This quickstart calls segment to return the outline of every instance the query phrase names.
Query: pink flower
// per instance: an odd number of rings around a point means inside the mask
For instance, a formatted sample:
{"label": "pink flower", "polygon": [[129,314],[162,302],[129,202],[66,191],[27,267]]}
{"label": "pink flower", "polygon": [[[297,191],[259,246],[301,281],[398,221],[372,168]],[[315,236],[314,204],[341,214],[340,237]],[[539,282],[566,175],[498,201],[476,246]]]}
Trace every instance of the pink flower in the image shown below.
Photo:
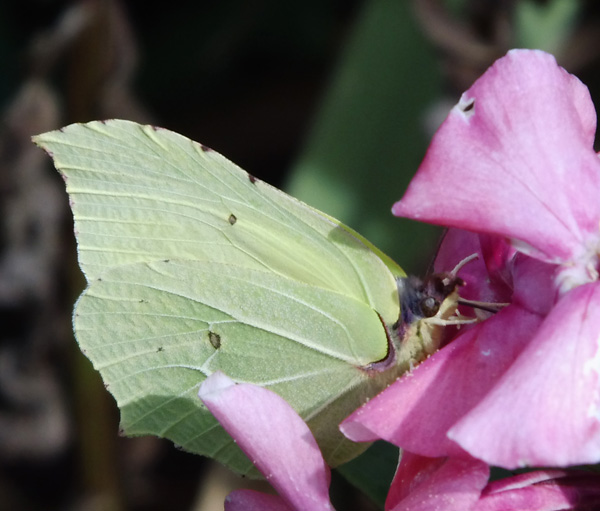
{"label": "pink flower", "polygon": [[438,261],[438,269],[448,270],[454,262],[476,251],[481,261],[458,274],[468,282],[464,292],[477,300],[511,302],[509,306],[478,325],[458,333],[454,340],[341,424],[346,436],[359,442],[381,437],[422,456],[475,457],[489,464],[510,468],[535,465],[560,466],[600,461],[600,283],[598,279],[598,253],[600,249],[600,161],[593,150],[595,112],[585,86],[557,65],[552,56],[539,51],[515,50],[495,63],[463,96],[436,134],[424,161],[403,199],[393,207],[395,214],[479,233],[451,230]]}
{"label": "pink flower", "polygon": [[401,460],[393,480],[385,505],[385,511],[469,511],[478,501],[482,490],[486,485],[489,474],[489,469],[487,465],[475,459],[443,458],[428,458],[405,451],[401,456]]}
{"label": "pink flower", "polygon": [[[225,511],[303,511],[334,510],[328,498],[329,472],[310,430],[294,410],[279,396],[271,391],[252,384],[236,384],[220,371],[207,378],[200,388],[199,397],[277,491],[278,496],[247,490],[236,490],[226,498]],[[489,471],[488,466],[478,460],[444,459],[430,459],[405,453],[394,479],[386,504],[387,511],[440,509],[465,511],[478,501],[481,491],[487,482]]]}
{"label": "pink flower", "polygon": [[600,508],[600,477],[596,474],[580,471],[545,470],[527,473],[489,483],[483,491],[480,498],[471,511],[524,511],[594,510]]}
{"label": "pink flower", "polygon": [[[558,66],[552,56],[539,51],[513,50],[497,62],[465,93],[436,134],[421,166],[402,200],[394,205],[393,214],[480,233],[488,233],[510,238],[520,251],[548,262],[580,266],[583,274],[590,262],[596,267],[600,235],[598,223],[600,219],[600,163],[593,149],[596,115],[587,88],[577,79]],[[583,281],[596,280],[594,271],[586,277]]]}
{"label": "pink flower", "polygon": [[[328,497],[329,471],[307,426],[291,407],[281,397],[266,389],[252,384],[236,384],[221,372],[210,376],[202,385],[199,394],[205,404],[276,489],[280,495],[271,495],[249,490],[236,490],[226,498],[225,511],[276,511],[333,510]],[[600,500],[600,477],[580,472],[548,471],[525,474],[487,484],[489,469],[486,464],[473,458],[428,458],[404,451],[385,504],[386,511],[543,511],[570,509],[592,509]]]}
{"label": "pink flower", "polygon": [[386,511],[487,511],[545,511],[588,510],[597,509],[600,504],[600,475],[580,471],[548,470],[530,472],[487,483],[489,468],[483,463],[473,459],[441,458],[428,458],[404,452],[385,505]]}
{"label": "pink flower", "polygon": [[296,510],[333,511],[328,495],[329,481],[329,470],[310,430],[298,414],[278,395],[264,388],[249,384],[236,384],[221,372],[216,372],[207,378],[200,387],[199,396],[210,411],[275,489],[280,496],[266,495],[256,491],[242,490],[234,492],[227,497],[225,511],[292,511]]}

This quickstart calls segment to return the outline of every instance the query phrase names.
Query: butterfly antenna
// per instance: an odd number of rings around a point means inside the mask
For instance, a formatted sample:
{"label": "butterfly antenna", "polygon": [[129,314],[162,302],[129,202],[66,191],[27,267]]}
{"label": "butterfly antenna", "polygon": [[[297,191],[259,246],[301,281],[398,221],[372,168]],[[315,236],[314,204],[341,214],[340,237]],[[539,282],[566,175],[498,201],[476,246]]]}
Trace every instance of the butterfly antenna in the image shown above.
{"label": "butterfly antenna", "polygon": [[[459,297],[457,301],[459,305],[467,306],[472,308],[481,310],[492,313],[496,313],[509,304],[507,303],[501,303],[485,302],[467,299]],[[478,253],[473,253],[460,261],[450,273],[455,276],[468,263],[479,258]]]}
{"label": "butterfly antenna", "polygon": [[497,313],[503,308],[509,305],[509,303],[499,303],[485,302],[470,300],[463,298],[459,298],[457,301],[458,304],[485,311],[492,313]]}
{"label": "butterfly antenna", "polygon": [[458,263],[450,273],[455,276],[456,276],[459,271],[467,264],[470,262],[479,258],[479,256],[476,252],[466,257]]}

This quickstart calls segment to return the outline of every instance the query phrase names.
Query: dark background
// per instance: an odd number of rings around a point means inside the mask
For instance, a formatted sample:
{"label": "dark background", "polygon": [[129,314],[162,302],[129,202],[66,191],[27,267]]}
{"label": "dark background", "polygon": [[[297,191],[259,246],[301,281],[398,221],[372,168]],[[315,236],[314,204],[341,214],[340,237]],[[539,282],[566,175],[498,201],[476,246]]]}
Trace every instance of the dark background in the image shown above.
{"label": "dark background", "polygon": [[[222,498],[233,485],[248,486],[202,458],[178,451],[169,442],[152,438],[126,439],[118,436],[118,409],[72,338],[70,319],[72,305],[85,284],[77,266],[71,218],[64,186],[45,155],[31,144],[29,136],[74,122],[117,117],[162,125],[214,148],[256,176],[278,186],[350,224],[391,255],[409,272],[424,273],[432,257],[438,231],[397,219],[388,212],[416,170],[436,125],[471,82],[511,47],[538,47],[553,52],[563,66],[579,76],[598,97],[600,37],[597,1],[501,1],[307,0],[299,2],[225,0],[221,1],[139,2],[92,0],[78,2],[35,0],[6,2],[0,8],[0,106],[0,510],[97,510],[222,509]],[[353,494],[334,473],[332,494],[338,509],[377,509]]]}

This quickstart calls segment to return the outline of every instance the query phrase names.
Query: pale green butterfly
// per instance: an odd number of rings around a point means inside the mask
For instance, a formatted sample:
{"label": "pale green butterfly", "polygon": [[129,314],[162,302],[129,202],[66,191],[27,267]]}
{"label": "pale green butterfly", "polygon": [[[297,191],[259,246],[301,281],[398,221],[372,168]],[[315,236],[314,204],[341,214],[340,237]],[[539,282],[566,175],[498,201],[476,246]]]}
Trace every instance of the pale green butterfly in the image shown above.
{"label": "pale green butterfly", "polygon": [[[127,435],[151,434],[166,437],[187,450],[215,458],[239,473],[248,473],[252,465],[197,398],[198,386],[210,374],[219,369],[235,380],[263,385],[282,395],[309,424],[329,464],[335,466],[359,454],[366,446],[348,441],[339,433],[338,422],[434,350],[436,322],[426,323],[423,316],[448,317],[455,309],[449,299],[439,311],[421,313],[420,304],[428,294],[410,285],[400,267],[349,227],[256,179],[214,151],[168,130],[116,120],[75,125],[34,137],[35,143],[47,150],[64,177],[73,209],[80,265],[89,284],[75,306],[74,329],[81,348],[99,372],[121,411],[121,426]],[[400,311],[398,286],[403,290],[403,315]]]}

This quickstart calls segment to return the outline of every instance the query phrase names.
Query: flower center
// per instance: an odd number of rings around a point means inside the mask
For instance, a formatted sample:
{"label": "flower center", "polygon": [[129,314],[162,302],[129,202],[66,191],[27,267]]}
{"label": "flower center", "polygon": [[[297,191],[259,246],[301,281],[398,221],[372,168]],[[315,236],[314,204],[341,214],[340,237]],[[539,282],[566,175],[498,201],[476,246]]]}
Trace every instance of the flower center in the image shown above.
{"label": "flower center", "polygon": [[556,288],[561,295],[581,285],[593,282],[599,279],[600,273],[600,239],[589,249],[574,261],[561,264],[562,268],[558,272],[555,281]]}

